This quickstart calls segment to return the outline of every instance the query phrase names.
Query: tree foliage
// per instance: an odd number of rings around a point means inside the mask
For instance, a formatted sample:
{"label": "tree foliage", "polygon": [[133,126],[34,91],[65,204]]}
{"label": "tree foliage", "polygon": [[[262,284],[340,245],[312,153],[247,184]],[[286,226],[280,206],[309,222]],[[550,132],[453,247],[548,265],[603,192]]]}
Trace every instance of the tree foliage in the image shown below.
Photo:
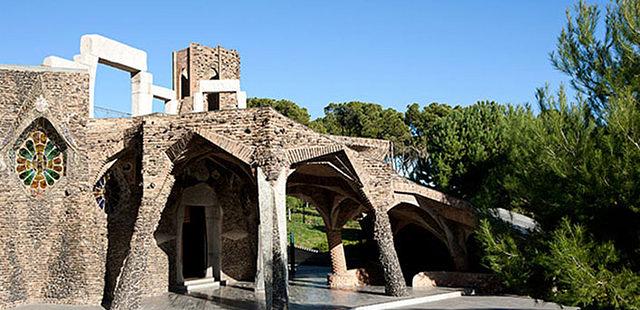
{"label": "tree foliage", "polygon": [[411,174],[413,179],[464,198],[471,198],[481,191],[483,186],[483,178],[488,172],[504,163],[505,144],[503,141],[507,135],[506,118],[510,108],[493,102],[480,102],[469,107],[448,109],[436,104],[432,104],[420,112],[410,106],[406,118],[414,132],[413,146],[417,149],[424,148],[417,154]]}
{"label": "tree foliage", "polygon": [[558,70],[570,75],[572,86],[579,92],[586,95],[588,105],[596,116],[600,117],[609,103],[611,97],[616,95],[619,90],[631,87],[637,98],[640,85],[640,3],[635,0],[618,0],[607,9],[604,25],[604,37],[599,37],[601,10],[597,5],[590,5],[581,0],[575,7],[573,16],[571,10],[567,10],[567,24],[558,38],[557,50],[550,54],[552,63]]}
{"label": "tree foliage", "polygon": [[399,152],[402,152],[411,138],[409,128],[404,122],[404,114],[390,108],[384,109],[381,105],[373,103],[353,102],[347,102],[345,103],[331,103],[324,108],[325,116],[314,121],[319,123],[318,127],[322,127],[326,133],[337,135],[383,139],[392,141]]}

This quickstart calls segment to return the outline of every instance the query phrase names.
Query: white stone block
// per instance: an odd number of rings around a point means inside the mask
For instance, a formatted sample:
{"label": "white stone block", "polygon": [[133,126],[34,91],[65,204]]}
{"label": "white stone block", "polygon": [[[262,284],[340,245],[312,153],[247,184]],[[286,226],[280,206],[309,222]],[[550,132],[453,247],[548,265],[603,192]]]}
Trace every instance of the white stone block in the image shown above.
{"label": "white stone block", "polygon": [[178,114],[178,103],[179,103],[177,99],[173,99],[175,100],[171,100],[165,103],[165,113],[168,114]]}
{"label": "white stone block", "polygon": [[108,38],[96,34],[82,35],[80,49],[81,55],[92,55],[100,58],[100,62],[129,72],[134,73],[141,71],[147,71],[147,56],[146,52]]}
{"label": "white stone block", "polygon": [[131,89],[132,93],[141,92],[152,94],[153,79],[153,75],[148,72],[139,72],[131,77],[132,88]]}
{"label": "white stone block", "polygon": [[86,65],[90,67],[97,67],[98,62],[99,58],[97,56],[89,55],[84,55],[80,54],[82,55],[75,55],[73,59],[74,59],[74,63],[75,62]]}
{"label": "white stone block", "polygon": [[172,100],[176,99],[176,95],[174,90],[159,86],[155,85],[152,85],[151,88],[154,98],[162,100],[166,102]]}
{"label": "white stone block", "polygon": [[201,112],[205,111],[205,107],[204,96],[202,93],[198,92],[194,94],[193,95],[193,112]]}
{"label": "white stone block", "polygon": [[55,56],[47,56],[43,61],[43,66],[45,66],[55,68],[65,68],[80,69],[89,70],[89,66],[70,60]]}
{"label": "white stone block", "polygon": [[98,63],[98,57],[90,55],[74,55],[74,62],[87,66],[90,75],[89,92],[89,117],[92,118],[94,117],[94,93],[97,67]]}
{"label": "white stone block", "polygon": [[245,91],[241,91],[236,93],[237,99],[237,107],[240,109],[245,109],[247,106],[247,95]]}
{"label": "white stone block", "polygon": [[236,79],[232,80],[231,79],[227,80],[199,80],[199,91],[203,93],[210,93],[231,92],[240,92],[240,81]]}
{"label": "white stone block", "polygon": [[153,110],[152,106],[153,102],[153,96],[151,88],[153,82],[153,78],[151,73],[145,72],[140,72],[135,75],[131,78],[132,86],[132,98],[131,102],[132,106],[132,116],[139,116],[149,114],[151,114]]}

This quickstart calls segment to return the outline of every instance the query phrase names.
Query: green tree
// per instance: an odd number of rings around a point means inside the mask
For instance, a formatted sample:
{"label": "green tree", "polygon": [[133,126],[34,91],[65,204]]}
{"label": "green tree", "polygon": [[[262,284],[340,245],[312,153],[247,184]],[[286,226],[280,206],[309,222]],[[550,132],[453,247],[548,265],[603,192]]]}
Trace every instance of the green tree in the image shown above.
{"label": "green tree", "polygon": [[345,103],[330,103],[324,110],[325,116],[313,122],[319,123],[318,127],[324,128],[324,132],[331,134],[348,136],[380,139],[384,139],[392,141],[397,151],[401,153],[409,142],[411,138],[409,128],[404,122],[404,117],[402,113],[390,108],[384,109],[381,105],[373,103],[353,102]]}
{"label": "green tree", "polygon": [[409,106],[405,119],[409,123],[413,133],[412,147],[419,154],[409,175],[415,180],[435,187],[446,192],[471,200],[487,186],[486,182],[490,182],[491,171],[505,164],[507,126],[506,121],[510,108],[493,102],[480,102],[467,107],[447,108],[437,104],[432,104],[421,111],[414,105]]}
{"label": "green tree", "polygon": [[608,9],[604,21],[604,37],[599,37],[600,11],[597,5],[588,5],[582,0],[575,6],[574,15],[567,9],[567,23],[558,38],[557,50],[550,54],[552,63],[556,68],[570,76],[572,85],[579,92],[586,95],[588,105],[596,116],[600,117],[609,103],[609,99],[622,89],[631,88],[637,100],[640,88],[640,2],[636,0],[617,0]]}
{"label": "green tree", "polygon": [[432,131],[433,124],[441,118],[446,116],[453,111],[452,107],[446,104],[432,103],[420,109],[420,106],[416,103],[407,106],[404,119],[411,132],[411,138],[409,144],[405,149],[403,154],[400,154],[402,158],[402,167],[406,175],[416,181],[428,184],[433,181],[429,177],[429,172],[428,168],[429,162],[427,146],[429,139],[429,135]]}

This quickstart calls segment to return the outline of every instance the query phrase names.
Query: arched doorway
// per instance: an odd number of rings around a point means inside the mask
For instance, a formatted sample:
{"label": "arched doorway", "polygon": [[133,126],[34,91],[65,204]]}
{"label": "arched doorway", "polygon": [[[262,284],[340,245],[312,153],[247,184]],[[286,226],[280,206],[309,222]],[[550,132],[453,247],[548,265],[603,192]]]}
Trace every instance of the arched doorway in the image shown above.
{"label": "arched doorway", "polygon": [[177,216],[178,231],[177,235],[178,273],[178,278],[183,280],[187,284],[191,281],[202,279],[210,279],[215,282],[221,281],[221,260],[220,253],[222,233],[222,211],[213,188],[207,184],[206,180],[184,189],[178,209]]}
{"label": "arched doorway", "polygon": [[258,216],[257,207],[257,189],[250,169],[247,165],[219,147],[198,135],[194,135],[187,144],[184,151],[174,160],[173,176],[175,180],[156,233],[156,240],[167,255],[170,269],[169,286],[175,291],[189,291],[191,287],[203,288],[236,281],[253,281],[256,272]]}

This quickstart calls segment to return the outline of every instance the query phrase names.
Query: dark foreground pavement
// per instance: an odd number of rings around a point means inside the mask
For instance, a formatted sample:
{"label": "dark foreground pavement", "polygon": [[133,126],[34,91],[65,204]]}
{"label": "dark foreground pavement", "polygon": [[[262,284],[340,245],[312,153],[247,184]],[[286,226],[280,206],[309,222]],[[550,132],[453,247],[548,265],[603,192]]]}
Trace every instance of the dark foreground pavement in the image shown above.
{"label": "dark foreground pavement", "polygon": [[[445,288],[437,288],[422,290],[411,290],[411,296],[404,298],[395,298],[384,295],[384,288],[380,286],[374,286],[366,287],[355,290],[329,290],[326,284],[327,268],[306,267],[297,272],[295,280],[290,281],[290,309],[346,309],[359,308],[372,310],[396,308],[401,309],[566,309],[554,304],[521,297],[493,296],[467,296],[459,297],[461,290]],[[219,288],[195,292],[189,295],[169,293],[147,298],[143,301],[142,310],[167,310],[190,309],[206,310],[223,309],[261,309],[254,292],[252,283],[241,282]],[[96,306],[28,305],[15,308],[21,310],[52,309],[50,310],[98,310],[103,308]],[[446,298],[446,299],[415,304],[415,301]],[[398,305],[398,301],[412,303],[412,305]]]}

